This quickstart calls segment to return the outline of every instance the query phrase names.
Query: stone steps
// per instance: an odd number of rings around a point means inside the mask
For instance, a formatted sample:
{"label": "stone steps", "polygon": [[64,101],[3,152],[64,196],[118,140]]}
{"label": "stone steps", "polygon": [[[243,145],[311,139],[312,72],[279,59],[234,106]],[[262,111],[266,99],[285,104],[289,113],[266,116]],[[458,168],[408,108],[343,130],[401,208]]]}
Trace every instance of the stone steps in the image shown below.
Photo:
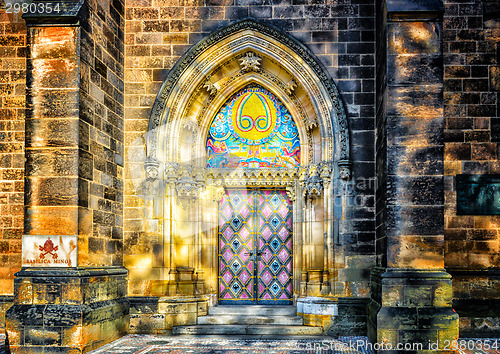
{"label": "stone steps", "polygon": [[209,316],[198,317],[198,325],[236,325],[240,324],[251,325],[263,325],[267,324],[282,325],[299,325],[299,326],[303,325],[303,321],[302,317],[296,316],[259,316],[237,315],[207,315]]}
{"label": "stone steps", "polygon": [[177,326],[172,328],[172,334],[177,335],[264,335],[287,336],[315,336],[323,334],[321,327],[314,327],[295,325],[296,326],[273,325],[197,325],[195,326]]}
{"label": "stone steps", "polygon": [[223,306],[218,306],[210,307],[208,311],[208,315],[243,315],[266,316],[297,316],[296,307],[292,306],[275,306],[253,305],[247,305],[249,306],[241,305],[237,306],[237,305],[232,306],[230,305],[225,305]]}
{"label": "stone steps", "polygon": [[198,317],[198,324],[194,325],[173,327],[172,334],[177,335],[230,335],[297,336],[316,336],[324,334],[321,327],[316,327],[304,326],[302,317],[297,316],[296,309],[294,306],[218,306],[209,308],[207,316]]}

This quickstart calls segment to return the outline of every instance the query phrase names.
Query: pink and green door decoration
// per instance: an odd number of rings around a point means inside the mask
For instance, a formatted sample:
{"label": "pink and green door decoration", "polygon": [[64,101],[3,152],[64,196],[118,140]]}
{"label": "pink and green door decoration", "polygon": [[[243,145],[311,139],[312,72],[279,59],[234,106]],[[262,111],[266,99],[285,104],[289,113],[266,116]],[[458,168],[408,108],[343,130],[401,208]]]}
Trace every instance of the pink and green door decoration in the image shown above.
{"label": "pink and green door decoration", "polygon": [[219,304],[272,304],[287,305],[292,303],[292,210],[290,201],[284,190],[276,189],[251,189],[247,190],[228,190],[222,199],[219,212]]}

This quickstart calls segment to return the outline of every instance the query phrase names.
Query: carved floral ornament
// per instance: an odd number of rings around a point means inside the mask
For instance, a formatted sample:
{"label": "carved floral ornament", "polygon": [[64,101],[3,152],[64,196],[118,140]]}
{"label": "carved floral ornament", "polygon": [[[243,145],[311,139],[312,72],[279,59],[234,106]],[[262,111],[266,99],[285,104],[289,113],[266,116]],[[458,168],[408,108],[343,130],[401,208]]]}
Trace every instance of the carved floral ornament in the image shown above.
{"label": "carved floral ornament", "polygon": [[[239,168],[235,169],[221,168],[211,168],[195,167],[189,164],[169,163],[165,164],[164,182],[174,187],[177,197],[191,199],[198,198],[204,189],[212,187],[221,193],[216,193],[212,196],[216,201],[218,195],[222,196],[225,187],[277,187],[284,188],[290,200],[296,200],[296,181],[298,180],[302,188],[304,197],[317,197],[322,195],[324,188],[331,180],[333,171],[333,163],[323,163],[316,165],[305,166],[294,168]],[[159,179],[158,164],[153,162],[149,162],[145,165],[147,182],[151,183]]]}
{"label": "carved floral ornament", "polygon": [[285,89],[289,96],[290,94],[290,97],[293,93],[293,92],[297,86],[297,82],[293,79],[286,84],[286,88]]}
{"label": "carved floral ornament", "polygon": [[246,53],[243,57],[239,59],[240,64],[243,71],[249,71],[253,70],[254,71],[258,71],[260,68],[260,62],[262,59],[255,54],[256,53],[250,51]]}

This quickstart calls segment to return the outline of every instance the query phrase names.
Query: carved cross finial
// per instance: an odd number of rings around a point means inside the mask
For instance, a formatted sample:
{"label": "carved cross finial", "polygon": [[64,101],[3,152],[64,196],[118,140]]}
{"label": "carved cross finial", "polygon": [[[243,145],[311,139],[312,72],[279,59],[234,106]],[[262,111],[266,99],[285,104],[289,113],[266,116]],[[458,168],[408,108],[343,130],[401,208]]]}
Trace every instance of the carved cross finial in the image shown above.
{"label": "carved cross finial", "polygon": [[297,86],[297,84],[295,80],[293,79],[287,83],[285,89],[288,94],[288,95],[292,95],[293,92]]}
{"label": "carved cross finial", "polygon": [[258,71],[259,69],[261,59],[252,52],[247,52],[245,56],[240,59],[239,60],[240,64],[245,71],[250,70]]}

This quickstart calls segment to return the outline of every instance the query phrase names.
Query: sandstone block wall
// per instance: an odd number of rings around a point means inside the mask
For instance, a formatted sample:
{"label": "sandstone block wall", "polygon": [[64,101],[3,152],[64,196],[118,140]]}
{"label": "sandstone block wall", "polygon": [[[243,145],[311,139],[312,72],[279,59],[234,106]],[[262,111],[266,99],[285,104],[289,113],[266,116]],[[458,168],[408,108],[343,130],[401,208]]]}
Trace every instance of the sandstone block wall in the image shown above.
{"label": "sandstone block wall", "polygon": [[12,294],[14,273],[21,268],[21,238],[23,233],[24,201],[24,139],[26,54],[26,28],[22,19],[17,15],[7,14],[4,10],[0,10],[0,264],[0,294]]}
{"label": "sandstone block wall", "polygon": [[[340,286],[348,293],[364,296],[368,295],[369,268],[375,264],[374,199],[374,178],[375,174],[374,151],[374,99],[375,95],[374,26],[374,2],[368,0],[339,2],[326,0],[315,1],[245,0],[154,0],[134,1],[126,1],[125,44],[125,156],[124,261],[130,272],[130,294],[141,295],[153,294],[155,286],[162,276],[163,258],[159,221],[144,213],[145,200],[139,196],[133,180],[133,173],[138,173],[136,165],[127,165],[127,155],[135,159],[143,153],[141,142],[147,130],[148,121],[155,98],[170,69],[191,46],[218,29],[238,20],[249,16],[274,26],[294,37],[307,46],[320,60],[335,80],[347,109],[351,131],[353,171],[354,183],[351,194],[359,197],[350,201],[352,206],[346,215],[346,227],[349,231],[340,242],[346,246],[337,253],[343,263],[347,258],[348,268],[339,271]],[[136,264],[146,264],[151,270],[138,269]]]}
{"label": "sandstone block wall", "polygon": [[499,78],[500,22],[498,1],[454,1],[446,0],[443,29],[444,73],[445,163],[445,265],[453,276],[454,306],[460,316],[460,335],[472,335],[490,336],[500,334],[500,311],[495,303],[499,301],[500,278],[494,268],[500,267],[499,242],[500,216],[490,216],[456,215],[456,174],[500,174],[500,137]]}
{"label": "sandstone block wall", "polygon": [[80,100],[79,146],[79,259],[79,265],[105,266],[122,265],[123,217],[123,176],[124,154],[124,127],[123,122],[124,104],[124,3],[120,0],[96,1],[90,0],[83,15],[86,21],[82,23],[81,37]]}

